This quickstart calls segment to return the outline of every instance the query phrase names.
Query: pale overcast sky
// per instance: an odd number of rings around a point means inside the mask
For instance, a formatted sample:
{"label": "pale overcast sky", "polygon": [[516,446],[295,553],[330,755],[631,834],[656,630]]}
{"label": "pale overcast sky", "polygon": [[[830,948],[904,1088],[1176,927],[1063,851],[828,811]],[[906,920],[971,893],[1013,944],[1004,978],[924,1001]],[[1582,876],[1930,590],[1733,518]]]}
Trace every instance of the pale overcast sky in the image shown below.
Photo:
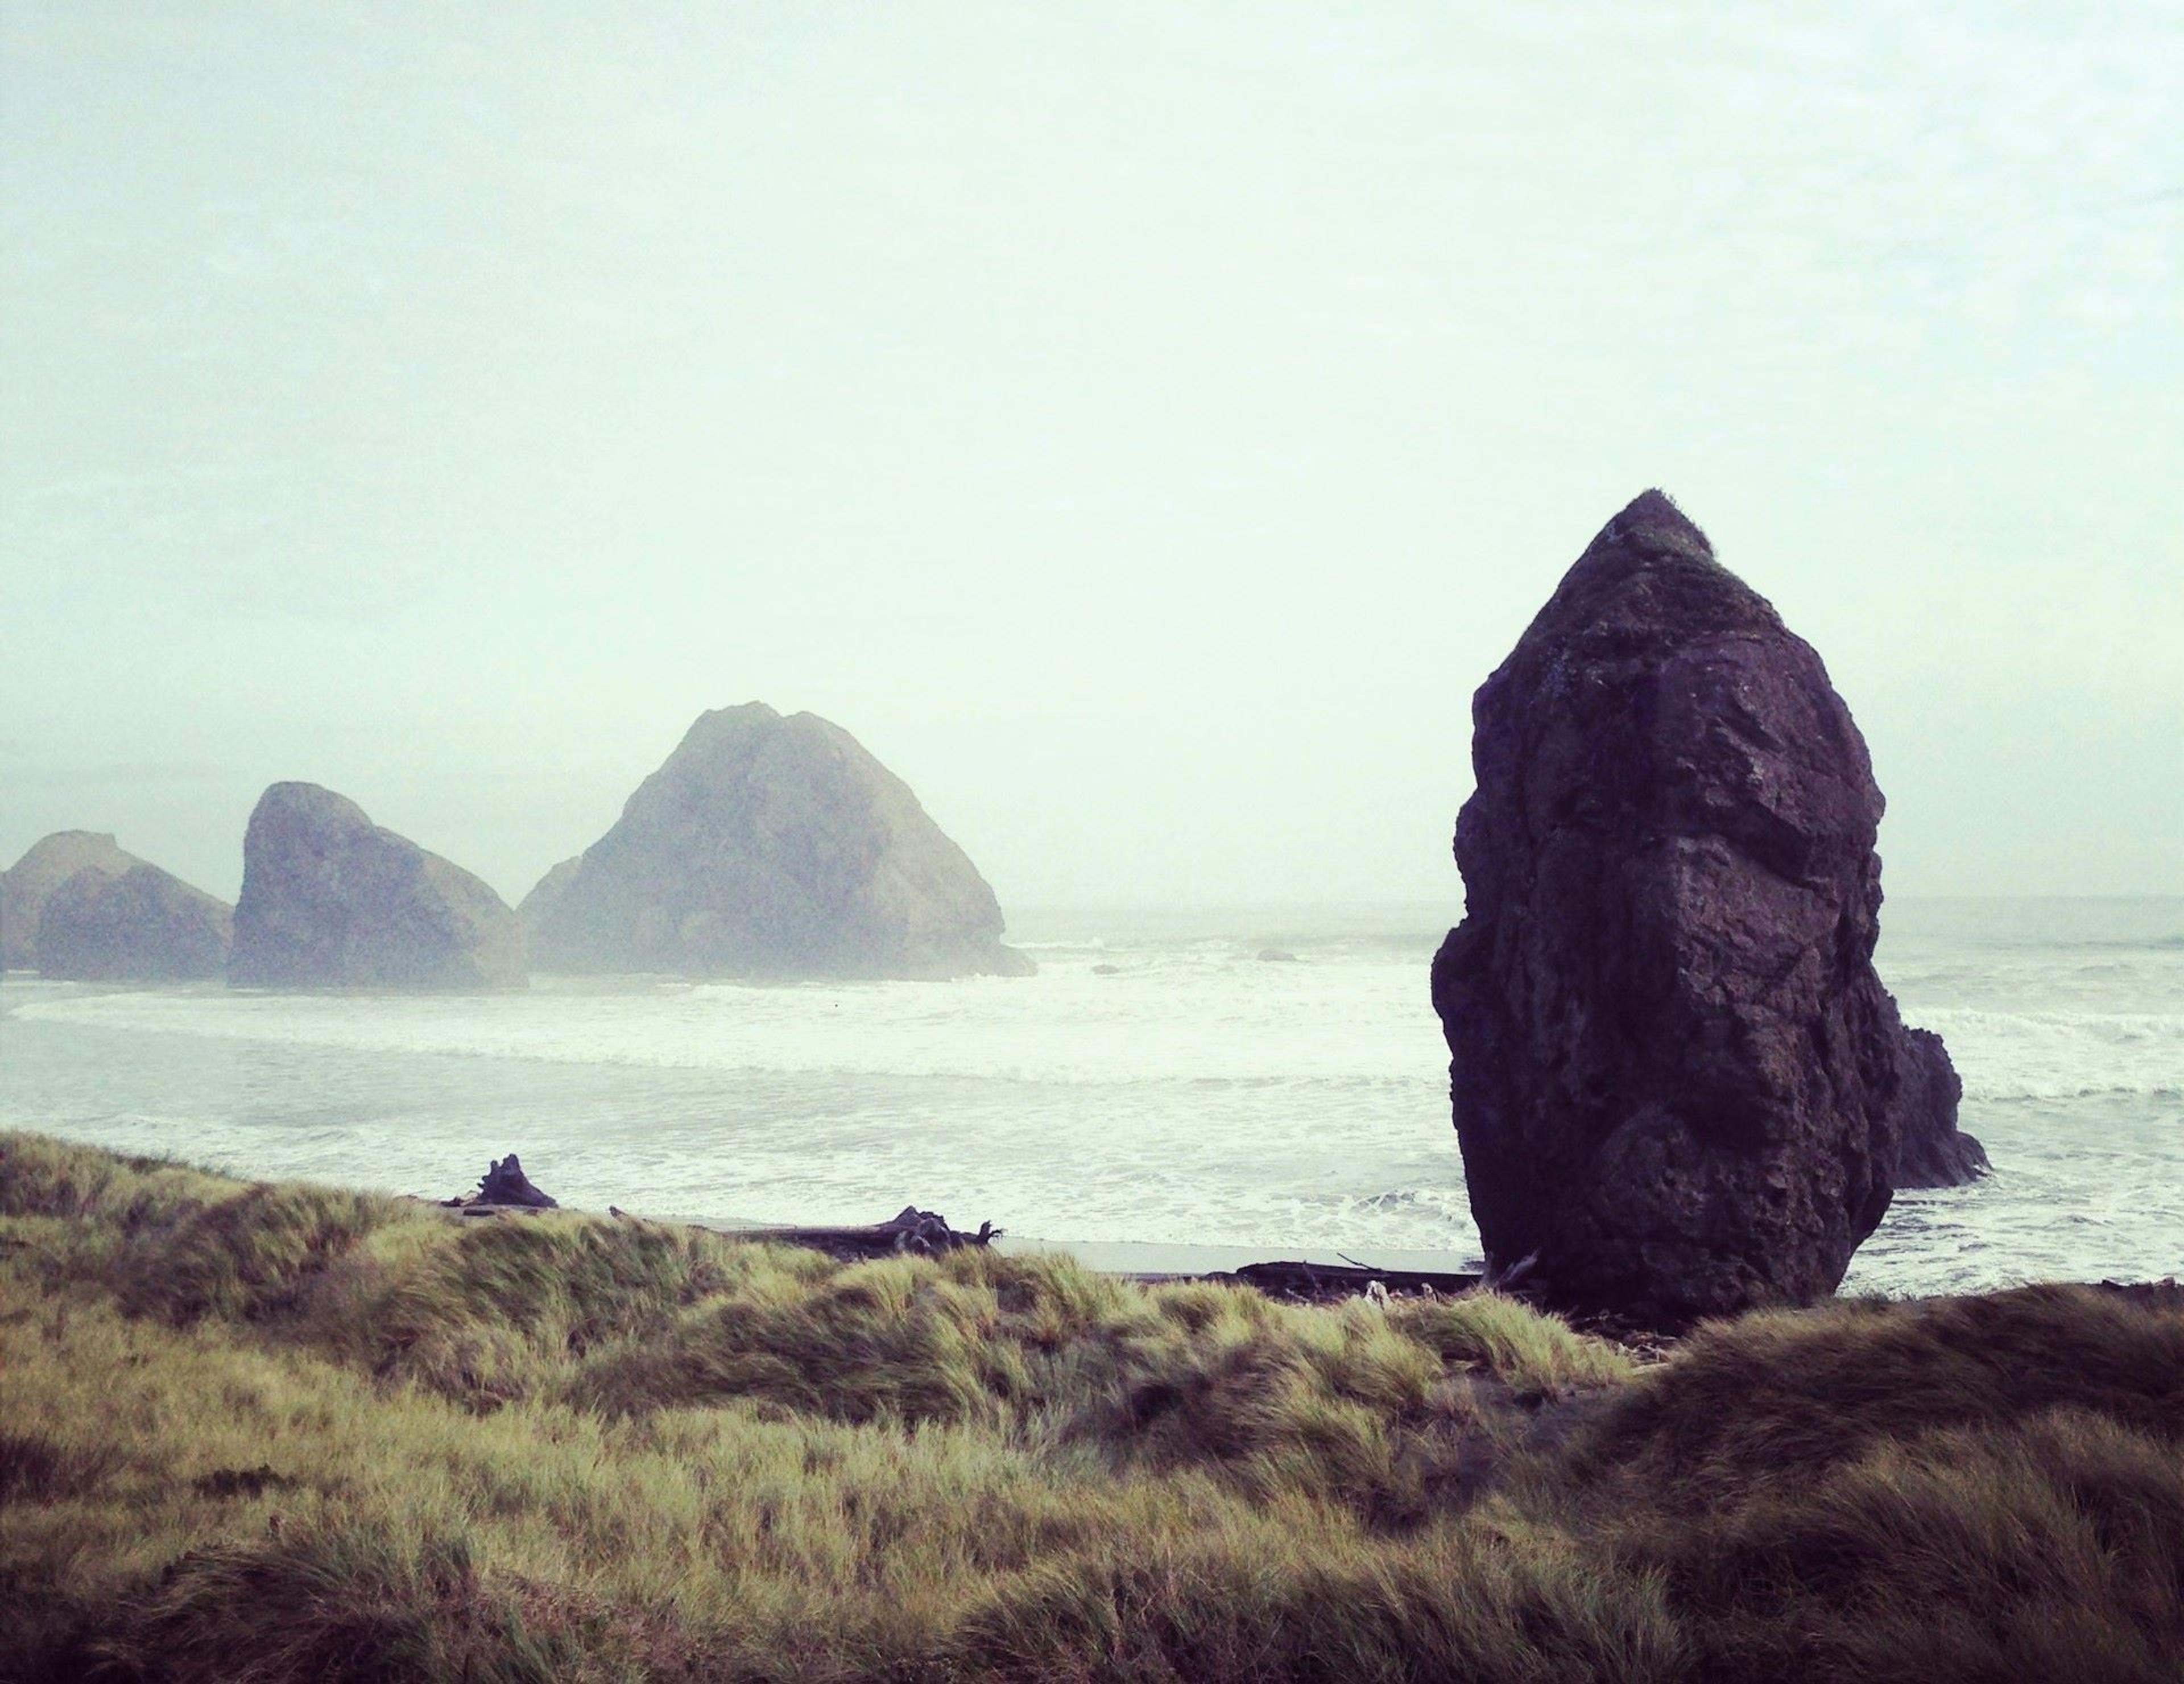
{"label": "pale overcast sky", "polygon": [[1896,893],[2184,892],[2184,8],[2159,4],[10,4],[0,12],[0,864],[51,828],[89,827],[225,895],[237,888],[243,821],[269,781],[320,781],[518,899],[548,866],[593,841],[699,710],[755,699],[837,720],[909,780],[1011,906],[1461,900],[1448,833],[1469,782],[1468,700],[1599,525],[1645,486],[1663,485],[1823,655],[1864,730],[1891,806],[1881,842]]}

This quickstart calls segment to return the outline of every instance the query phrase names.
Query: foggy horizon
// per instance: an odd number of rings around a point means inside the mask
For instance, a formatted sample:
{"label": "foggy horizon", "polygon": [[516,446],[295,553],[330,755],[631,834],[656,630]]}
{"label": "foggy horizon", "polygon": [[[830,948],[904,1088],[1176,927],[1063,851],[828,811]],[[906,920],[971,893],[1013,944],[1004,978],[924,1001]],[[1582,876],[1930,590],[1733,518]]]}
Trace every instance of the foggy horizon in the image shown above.
{"label": "foggy horizon", "polygon": [[1823,660],[1864,734],[1889,806],[1878,843],[1891,897],[2184,892],[2184,20],[2152,6],[1936,22],[1880,4],[1720,19],[1694,7],[1559,4],[1489,21],[1393,5],[1333,19],[1293,8],[636,8],[610,24],[570,11],[16,5],[0,19],[0,867],[54,829],[86,828],[231,901],[250,807],[274,781],[321,783],[518,902],[548,867],[594,843],[701,711],[755,700],[833,720],[902,778],[996,889],[1004,909],[1462,904],[1449,835],[1470,783],[1468,702],[1596,530],[1640,490],[1662,486]]}

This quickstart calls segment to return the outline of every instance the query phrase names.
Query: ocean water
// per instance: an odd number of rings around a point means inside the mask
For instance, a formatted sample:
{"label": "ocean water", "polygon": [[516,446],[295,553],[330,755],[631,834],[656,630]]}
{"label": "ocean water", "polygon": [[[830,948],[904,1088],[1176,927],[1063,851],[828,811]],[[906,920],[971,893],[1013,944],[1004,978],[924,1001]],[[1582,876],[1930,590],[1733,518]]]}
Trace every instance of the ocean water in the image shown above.
{"label": "ocean water", "polygon": [[[517,1150],[535,1179],[569,1205],[687,1217],[823,1223],[878,1220],[909,1202],[1048,1240],[1250,1246],[1266,1256],[1335,1251],[1368,1260],[1406,1251],[1478,1255],[1446,1103],[1446,1055],[1427,997],[1427,967],[1449,915],[1426,909],[1222,913],[1070,912],[1018,918],[1013,935],[1040,963],[1034,979],[800,986],[543,979],[528,993],[481,997],[231,994],[216,986],[135,990],[8,979],[0,989],[0,1124],[273,1178],[306,1177],[437,1196],[467,1190],[491,1157]],[[1847,1288],[1889,1293],[1970,1290],[2035,1279],[2159,1278],[2184,1269],[2184,900],[1892,902],[1879,964],[1910,1020],[1942,1034],[1966,1084],[1963,1123],[1986,1141],[1997,1173],[1969,1189],[1904,1194],[1854,1262]]]}

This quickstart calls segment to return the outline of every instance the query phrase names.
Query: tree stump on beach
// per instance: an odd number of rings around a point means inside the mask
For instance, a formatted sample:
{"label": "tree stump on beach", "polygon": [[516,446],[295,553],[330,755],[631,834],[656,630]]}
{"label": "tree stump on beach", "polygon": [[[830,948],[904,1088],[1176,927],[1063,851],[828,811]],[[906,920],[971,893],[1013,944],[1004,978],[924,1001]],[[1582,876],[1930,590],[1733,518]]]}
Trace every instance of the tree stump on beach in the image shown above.
{"label": "tree stump on beach", "polygon": [[509,1207],[536,1209],[558,1208],[558,1202],[532,1184],[523,1172],[517,1156],[512,1152],[503,1159],[491,1161],[476,1193],[464,1203],[470,1208]]}

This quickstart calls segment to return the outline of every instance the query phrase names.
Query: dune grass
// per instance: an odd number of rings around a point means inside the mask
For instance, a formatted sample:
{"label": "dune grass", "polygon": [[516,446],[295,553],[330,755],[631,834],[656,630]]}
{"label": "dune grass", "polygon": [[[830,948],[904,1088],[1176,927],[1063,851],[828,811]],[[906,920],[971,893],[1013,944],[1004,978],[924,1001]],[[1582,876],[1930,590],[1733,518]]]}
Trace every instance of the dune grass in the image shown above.
{"label": "dune grass", "polygon": [[1708,1631],[1718,1678],[1800,1675],[1877,1680],[1993,1678],[2173,1681],[2184,1676],[2184,1315],[2152,1312],[2093,1289],[2046,1286],[1908,1307],[1851,1302],[1800,1313],[1768,1313],[1704,1329],[1668,1363],[1617,1395],[1562,1458],[1550,1507],[1665,1582],[1674,1603]]}
{"label": "dune grass", "polygon": [[1478,1680],[2007,1677],[2176,1679],[2184,1633],[2184,1318],[2061,1289],[1926,1306],[1851,1306],[1713,1327],[1642,1375],[1614,1348],[1490,1295],[1315,1310],[1207,1283],[1140,1289],[1058,1259],[976,1252],[855,1265],[691,1230],[562,1214],[486,1219],[307,1185],[255,1186],[22,1135],[0,1135],[0,1679]]}

